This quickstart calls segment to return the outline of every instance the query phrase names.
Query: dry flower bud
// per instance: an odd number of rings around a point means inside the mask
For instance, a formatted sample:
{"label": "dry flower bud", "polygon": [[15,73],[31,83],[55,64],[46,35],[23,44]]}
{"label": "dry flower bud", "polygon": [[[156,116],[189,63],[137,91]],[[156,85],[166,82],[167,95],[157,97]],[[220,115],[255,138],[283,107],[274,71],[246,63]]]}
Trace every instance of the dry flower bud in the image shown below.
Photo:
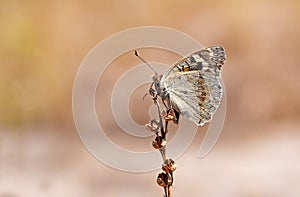
{"label": "dry flower bud", "polygon": [[157,184],[162,187],[167,187],[165,186],[171,185],[172,181],[172,178],[167,174],[163,172],[159,174],[157,178]]}
{"label": "dry flower bud", "polygon": [[161,136],[157,136],[152,142],[152,145],[155,149],[159,149],[163,147],[167,144],[167,141],[162,138]]}
{"label": "dry flower bud", "polygon": [[165,112],[163,112],[163,116],[166,121],[171,121],[175,119],[175,113],[173,109],[169,109],[167,113]]}
{"label": "dry flower bud", "polygon": [[169,173],[170,172],[171,172],[175,171],[177,166],[175,162],[173,162],[175,161],[171,159],[167,159],[162,166],[162,170]]}

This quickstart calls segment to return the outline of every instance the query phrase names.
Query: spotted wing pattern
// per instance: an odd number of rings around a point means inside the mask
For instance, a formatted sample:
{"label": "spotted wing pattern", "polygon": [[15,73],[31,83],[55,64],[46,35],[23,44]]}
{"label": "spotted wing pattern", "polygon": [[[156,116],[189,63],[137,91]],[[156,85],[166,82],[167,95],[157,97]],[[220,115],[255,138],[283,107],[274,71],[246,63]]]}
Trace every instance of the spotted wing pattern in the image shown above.
{"label": "spotted wing pattern", "polygon": [[161,86],[165,88],[168,93],[172,107],[176,110],[183,116],[201,126],[205,123],[210,121],[218,106],[219,106],[223,91],[220,82],[220,74],[221,68],[226,59],[225,53],[223,48],[219,46],[214,46],[212,47],[208,47],[193,53],[188,56],[181,59],[172,66],[163,76],[161,80]]}

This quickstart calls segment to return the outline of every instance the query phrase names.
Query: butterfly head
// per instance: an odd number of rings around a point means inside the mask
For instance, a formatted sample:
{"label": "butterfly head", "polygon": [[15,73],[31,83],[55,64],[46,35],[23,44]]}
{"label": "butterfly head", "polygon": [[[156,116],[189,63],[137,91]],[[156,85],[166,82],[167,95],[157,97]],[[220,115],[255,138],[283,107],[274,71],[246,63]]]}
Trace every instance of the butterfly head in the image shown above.
{"label": "butterfly head", "polygon": [[159,75],[156,73],[155,72],[152,76],[153,84],[154,82],[155,89],[158,95],[163,99],[167,96],[167,93],[166,88],[164,88],[161,82],[161,79],[163,75]]}
{"label": "butterfly head", "polygon": [[156,88],[160,86],[160,82],[162,77],[162,75],[157,75],[159,74],[155,73],[152,75],[152,79],[156,89],[158,89]]}

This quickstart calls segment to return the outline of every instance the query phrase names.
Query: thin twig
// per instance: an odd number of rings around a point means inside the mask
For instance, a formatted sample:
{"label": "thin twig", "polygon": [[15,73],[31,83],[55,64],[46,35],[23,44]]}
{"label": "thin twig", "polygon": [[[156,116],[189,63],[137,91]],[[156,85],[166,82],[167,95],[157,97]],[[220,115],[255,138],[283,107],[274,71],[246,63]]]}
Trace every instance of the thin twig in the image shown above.
{"label": "thin twig", "polygon": [[[156,143],[158,143],[156,147],[156,148],[159,147],[159,150],[161,154],[163,162],[163,166],[167,164],[167,168],[162,168],[165,172],[161,178],[162,178],[160,185],[164,187],[164,189],[165,197],[172,197],[172,185],[174,180],[173,173],[174,168],[171,169],[168,165],[172,165],[168,163],[171,160],[167,160],[167,156],[166,153],[167,149],[166,144],[162,144],[167,141],[168,125],[168,121],[170,121],[169,116],[168,118],[164,118],[165,121],[163,121],[161,108],[157,100],[157,98],[158,98],[156,94],[152,94],[152,98],[154,102],[155,105],[157,106],[159,121],[154,120],[156,119],[152,119],[150,123],[156,122],[159,126],[157,128],[151,127],[150,130],[155,131],[156,136],[158,140]],[[170,109],[167,109],[167,116],[169,115]],[[164,102],[164,106],[166,107],[167,106]],[[150,124],[151,125],[153,126],[153,124]]]}
{"label": "thin twig", "polygon": [[168,197],[172,197],[172,185],[169,185],[168,188]]}

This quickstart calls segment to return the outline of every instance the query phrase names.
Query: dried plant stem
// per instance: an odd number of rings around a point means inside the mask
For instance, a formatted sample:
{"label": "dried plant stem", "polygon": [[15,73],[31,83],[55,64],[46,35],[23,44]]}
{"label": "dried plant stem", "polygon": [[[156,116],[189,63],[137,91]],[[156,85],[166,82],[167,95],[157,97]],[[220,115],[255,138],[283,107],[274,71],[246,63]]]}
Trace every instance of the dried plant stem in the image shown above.
{"label": "dried plant stem", "polygon": [[[153,147],[159,150],[161,154],[163,162],[162,167],[162,168],[164,172],[159,174],[157,179],[157,183],[164,188],[165,197],[172,197],[172,186],[174,179],[173,175],[173,171],[176,169],[176,165],[174,161],[171,159],[167,159],[167,154],[166,156],[167,148],[167,141],[168,125],[168,121],[172,120],[172,118],[168,117],[169,113],[167,117],[162,118],[163,114],[157,101],[157,95],[152,95],[152,100],[153,98],[154,103],[157,107],[158,111],[159,121],[155,120],[156,119],[151,120],[150,124],[146,125],[147,129],[153,132],[155,132],[156,136],[155,140],[152,143]],[[170,110],[171,109],[167,109],[167,114]],[[171,117],[173,117],[172,114]]]}
{"label": "dried plant stem", "polygon": [[172,186],[168,186],[168,197],[172,197]]}
{"label": "dried plant stem", "polygon": [[160,152],[162,156],[163,162],[166,161],[166,147],[163,147],[159,149]]}
{"label": "dried plant stem", "polygon": [[[164,188],[168,189],[167,190],[166,197],[172,197],[172,185],[174,178],[173,180],[173,175],[170,175],[172,176],[168,175],[171,173],[167,173],[169,178],[169,176],[171,177],[171,184]],[[165,139],[167,142],[167,137],[168,125],[168,121],[165,121],[165,126],[164,133]],[[166,153],[167,145],[162,148],[164,152],[164,154],[162,158],[163,160],[163,164],[165,163],[167,159],[166,157]]]}

